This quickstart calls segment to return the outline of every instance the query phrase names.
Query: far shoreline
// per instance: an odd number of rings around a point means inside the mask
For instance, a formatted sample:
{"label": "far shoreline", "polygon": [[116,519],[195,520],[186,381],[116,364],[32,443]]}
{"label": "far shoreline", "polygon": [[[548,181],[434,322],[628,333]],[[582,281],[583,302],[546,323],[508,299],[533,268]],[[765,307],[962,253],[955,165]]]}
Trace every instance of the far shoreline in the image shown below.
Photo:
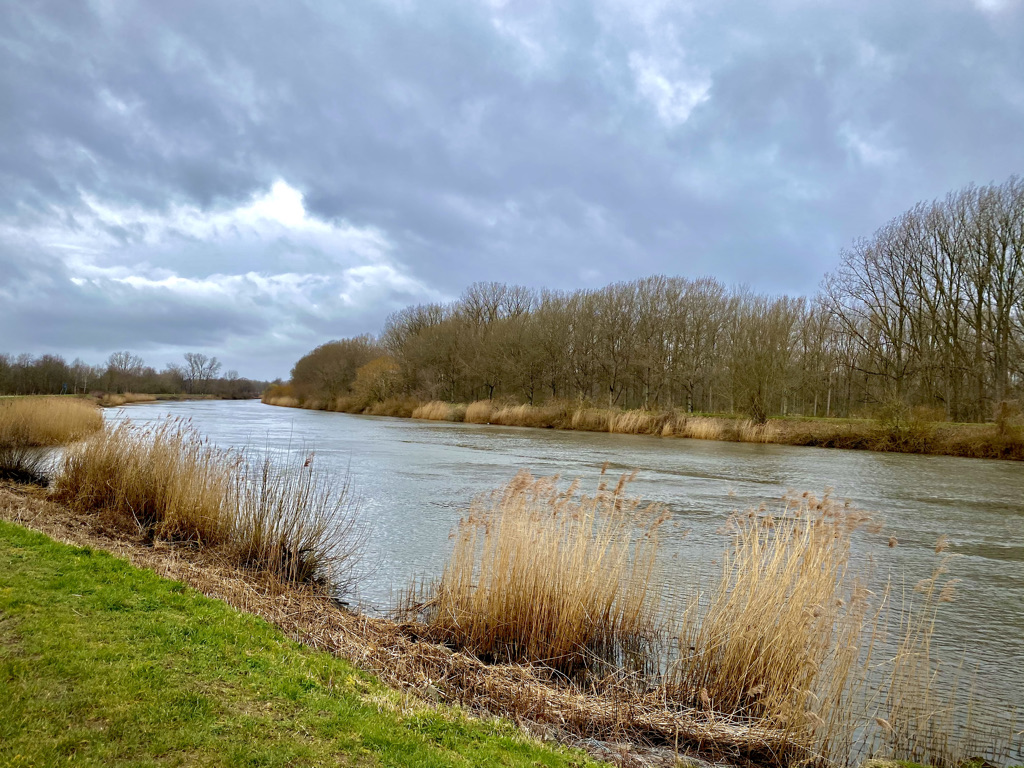
{"label": "far shoreline", "polygon": [[349,398],[338,398],[335,403],[303,402],[296,398],[265,393],[260,402],[272,406],[430,421],[608,433],[796,446],[986,459],[1024,461],[1024,435],[1018,426],[909,420],[888,424],[877,420],[824,417],[770,418],[761,425],[740,416],[708,415],[676,411],[624,410],[591,407],[573,403],[558,403],[541,406],[506,404],[485,400],[468,404],[397,398],[365,405],[351,402]]}

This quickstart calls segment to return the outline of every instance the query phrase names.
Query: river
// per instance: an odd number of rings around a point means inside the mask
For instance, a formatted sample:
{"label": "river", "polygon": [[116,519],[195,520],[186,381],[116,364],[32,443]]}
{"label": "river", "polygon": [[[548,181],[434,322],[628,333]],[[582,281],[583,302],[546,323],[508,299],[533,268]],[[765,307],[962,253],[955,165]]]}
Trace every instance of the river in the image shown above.
{"label": "river", "polygon": [[908,591],[943,559],[933,550],[940,535],[948,537],[952,576],[959,579],[956,601],[943,605],[935,641],[947,658],[963,659],[979,697],[992,714],[1024,710],[1024,465],[1013,462],[622,435],[459,424],[350,415],[274,407],[254,401],[199,401],[139,404],[106,414],[143,424],[170,415],[187,418],[215,443],[224,447],[317,452],[315,461],[325,470],[350,475],[370,536],[365,571],[356,597],[368,610],[383,610],[392,604],[395,591],[408,587],[413,579],[439,574],[449,547],[449,534],[475,495],[502,486],[519,470],[584,480],[584,488],[592,490],[605,463],[615,473],[640,470],[631,490],[646,499],[666,504],[673,523],[664,529],[662,573],[667,585],[692,582],[695,563],[709,563],[721,552],[726,540],[714,534],[732,511],[774,503],[789,491],[821,493],[831,487],[834,496],[877,515],[885,523],[882,532],[861,531],[853,541],[854,560],[874,562],[876,587],[891,577],[897,593]]}

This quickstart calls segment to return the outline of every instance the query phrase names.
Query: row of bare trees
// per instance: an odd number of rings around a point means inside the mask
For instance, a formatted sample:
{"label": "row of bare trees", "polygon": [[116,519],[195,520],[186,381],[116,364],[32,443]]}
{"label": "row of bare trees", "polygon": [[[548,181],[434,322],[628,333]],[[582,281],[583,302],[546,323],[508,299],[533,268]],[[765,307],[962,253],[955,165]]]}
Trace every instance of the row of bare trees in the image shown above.
{"label": "row of bare trees", "polygon": [[730,289],[714,279],[656,276],[594,290],[540,291],[497,283],[474,283],[455,303],[412,306],[390,316],[379,339],[366,336],[326,343],[298,361],[291,378],[299,398],[329,402],[351,392],[363,367],[375,360],[376,371],[393,377],[385,391],[456,402],[500,397],[535,404],[554,399],[573,399],[611,407],[674,408],[706,412],[743,411],[760,420],[772,415],[855,415],[886,406],[926,406],[958,421],[991,419],[994,403],[1021,396],[1024,380],[1024,183],[1016,176],[1000,186],[969,187],[940,201],[919,205],[842,253],[840,269],[825,278],[821,293],[812,299],[762,295],[746,289]]}
{"label": "row of bare trees", "polygon": [[220,377],[221,364],[216,358],[200,353],[186,353],[182,364],[169,363],[161,372],[147,365],[139,355],[125,350],[112,353],[102,365],[91,365],[78,358],[69,364],[62,356],[46,354],[37,357],[27,354],[15,356],[0,353],[0,395],[79,394],[97,391],[116,392],[137,392],[159,394],[214,394],[226,397],[257,397],[266,384],[242,378],[233,370]]}

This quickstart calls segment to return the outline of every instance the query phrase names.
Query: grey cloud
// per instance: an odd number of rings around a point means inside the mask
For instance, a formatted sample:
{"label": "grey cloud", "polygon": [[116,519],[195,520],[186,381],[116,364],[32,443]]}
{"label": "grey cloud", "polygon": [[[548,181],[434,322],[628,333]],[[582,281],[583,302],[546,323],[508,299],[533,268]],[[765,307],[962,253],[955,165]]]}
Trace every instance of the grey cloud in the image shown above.
{"label": "grey cloud", "polygon": [[[1024,165],[1024,5],[1011,2],[1001,11],[984,11],[967,2],[761,3],[739,0],[710,4],[602,2],[508,3],[502,9],[470,2],[404,3],[69,3],[54,2],[4,5],[0,17],[0,222],[6,232],[3,291],[20,284],[60,305],[66,322],[88,311],[91,332],[65,331],[35,316],[33,342],[69,349],[91,337],[99,347],[190,344],[273,346],[283,360],[328,337],[373,330],[395,305],[457,295],[468,282],[489,279],[565,288],[661,272],[709,275],[771,291],[811,292],[844,244],[918,202],[974,182],[1000,181]],[[387,246],[380,256],[361,259],[314,239],[219,237],[155,225],[143,218],[97,223],[87,201],[168,218],[182,206],[212,215],[244,206],[280,178],[304,194],[307,214],[324,223],[380,233]],[[329,289],[308,289],[311,306],[265,296],[263,305],[202,303],[101,282],[93,296],[71,282],[67,256],[41,230],[102,242],[96,265],[200,279],[215,275],[323,273]],[[339,299],[345,268],[382,261],[413,281],[403,288],[375,287],[353,305]],[[30,314],[8,306],[0,348],[18,344]],[[151,303],[163,323],[130,313]],[[296,338],[291,348],[270,334],[283,327]],[[638,65],[650,68],[646,85],[639,83]],[[34,271],[23,263],[35,259],[50,266]]]}

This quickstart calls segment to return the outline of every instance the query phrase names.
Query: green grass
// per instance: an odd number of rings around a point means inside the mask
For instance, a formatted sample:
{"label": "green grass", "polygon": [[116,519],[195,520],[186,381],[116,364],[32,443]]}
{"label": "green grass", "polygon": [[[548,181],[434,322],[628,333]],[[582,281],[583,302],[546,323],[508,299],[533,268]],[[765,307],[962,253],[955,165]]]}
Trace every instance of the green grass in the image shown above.
{"label": "green grass", "polygon": [[0,766],[307,766],[320,765],[399,766],[595,766],[581,753],[551,749],[528,741],[507,722],[471,720],[457,711],[403,704],[402,696],[341,660],[293,642],[263,620],[236,611],[189,588],[134,567],[103,552],[66,546],[17,526],[0,522]]}

